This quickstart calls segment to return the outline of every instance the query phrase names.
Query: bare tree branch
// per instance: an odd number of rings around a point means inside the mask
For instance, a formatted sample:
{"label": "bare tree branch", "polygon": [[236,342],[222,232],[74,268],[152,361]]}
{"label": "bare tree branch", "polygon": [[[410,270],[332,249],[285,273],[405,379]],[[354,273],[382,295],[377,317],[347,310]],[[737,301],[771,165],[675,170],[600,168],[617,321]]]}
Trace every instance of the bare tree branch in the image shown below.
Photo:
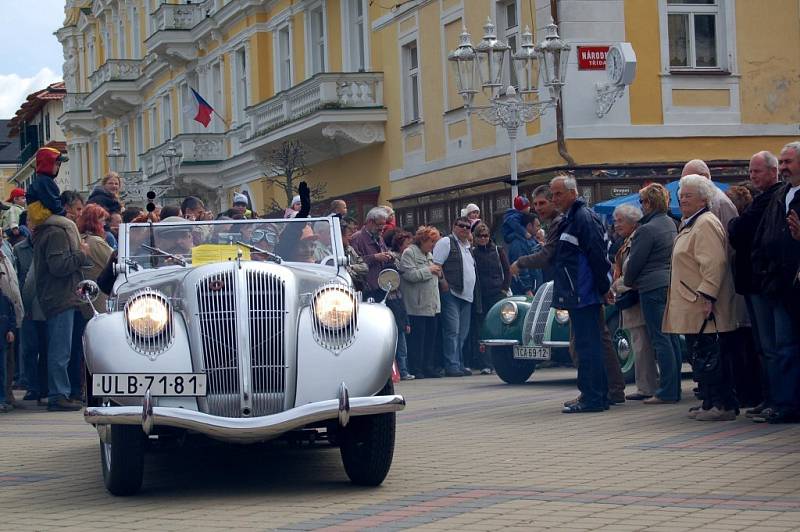
{"label": "bare tree branch", "polygon": [[[265,162],[265,179],[267,183],[280,189],[284,192],[286,199],[286,204],[282,206],[273,198],[270,207],[275,211],[279,211],[290,205],[293,197],[297,194],[299,184],[303,179],[310,172],[305,163],[306,149],[300,141],[288,141],[270,152]],[[310,185],[311,201],[324,197],[327,191],[327,186],[324,182]]]}

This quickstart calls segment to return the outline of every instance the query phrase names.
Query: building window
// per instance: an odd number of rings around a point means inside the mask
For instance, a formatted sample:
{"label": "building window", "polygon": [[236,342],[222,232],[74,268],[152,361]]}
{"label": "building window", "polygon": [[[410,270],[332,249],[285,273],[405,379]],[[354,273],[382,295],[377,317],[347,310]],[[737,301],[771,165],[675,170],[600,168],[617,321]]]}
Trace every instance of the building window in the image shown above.
{"label": "building window", "polygon": [[130,21],[132,29],[131,58],[134,59],[139,59],[141,55],[141,45],[140,22],[139,12],[137,6],[132,6],[130,13]]}
{"label": "building window", "polygon": [[51,127],[50,114],[46,113],[44,117],[44,137],[45,142],[49,142],[49,141],[51,137]]}
{"label": "building window", "polygon": [[[123,154],[128,155],[130,151],[130,128],[128,124],[124,124],[121,128],[120,148]],[[129,156],[125,161],[128,165],[132,166],[133,161]],[[120,168],[119,171],[126,171],[126,168]]]}
{"label": "building window", "polygon": [[319,4],[308,11],[306,15],[308,42],[307,46],[309,55],[309,68],[311,75],[325,71],[326,42],[325,19],[323,4]]}
{"label": "building window", "polygon": [[420,98],[418,50],[416,41],[412,41],[402,47],[404,78],[404,115],[406,124],[418,121],[420,118]]}
{"label": "building window", "polygon": [[144,152],[144,130],[143,115],[139,114],[136,119],[135,128],[135,144],[132,155],[133,165],[132,163],[132,168],[139,168],[139,154]]}
{"label": "building window", "polygon": [[720,0],[667,0],[667,15],[669,58],[669,65],[672,70],[704,69],[717,70],[722,69],[726,66],[721,64],[724,56],[722,49],[724,44],[721,40],[719,29],[723,26],[719,23],[723,21],[720,11]]}
{"label": "building window", "polygon": [[367,25],[365,0],[348,0],[344,3],[345,11],[343,19],[345,22],[345,42],[347,49],[345,53],[345,68],[350,71],[365,71],[368,67],[367,60],[368,56],[367,45],[367,36],[366,29]]}
{"label": "building window", "polygon": [[[222,71],[220,62],[215,62],[212,67],[212,83],[213,99],[211,103],[214,109],[224,109],[222,83]],[[213,132],[221,132],[221,120],[212,120]]]}
{"label": "building window", "polygon": [[242,48],[237,51],[235,55],[236,61],[236,71],[237,77],[236,90],[237,112],[237,120],[241,123],[246,120],[245,110],[248,105],[248,89],[247,62],[246,49]]}
{"label": "building window", "polygon": [[[510,48],[511,57],[517,51],[519,35],[520,31],[519,26],[519,20],[516,0],[504,0],[498,3],[496,15],[497,25],[496,31],[499,39],[504,40]],[[517,77],[508,55],[503,67],[502,86],[503,93],[506,87],[510,85],[518,87]]]}
{"label": "building window", "polygon": [[150,145],[150,148],[157,146],[159,144],[158,139],[158,129],[157,110],[155,106],[153,106],[150,111],[149,116]]}
{"label": "building window", "polygon": [[95,177],[92,182],[98,181],[101,175],[100,160],[100,156],[99,141],[92,142],[92,165],[91,172]]}
{"label": "building window", "polygon": [[169,94],[167,94],[162,97],[161,110],[162,138],[162,142],[166,142],[172,138],[172,126],[171,114],[172,116],[171,100]]}
{"label": "building window", "polygon": [[278,67],[276,71],[278,78],[276,84],[279,90],[286,90],[292,86],[292,66],[291,43],[291,34],[289,26],[287,25],[277,30],[277,59]]}
{"label": "building window", "polygon": [[89,40],[87,48],[87,70],[88,74],[94,73],[96,69],[95,56],[95,42],[94,38]]}
{"label": "building window", "polygon": [[127,59],[126,32],[126,26],[124,22],[120,16],[117,27],[117,33],[118,55],[119,59]]}

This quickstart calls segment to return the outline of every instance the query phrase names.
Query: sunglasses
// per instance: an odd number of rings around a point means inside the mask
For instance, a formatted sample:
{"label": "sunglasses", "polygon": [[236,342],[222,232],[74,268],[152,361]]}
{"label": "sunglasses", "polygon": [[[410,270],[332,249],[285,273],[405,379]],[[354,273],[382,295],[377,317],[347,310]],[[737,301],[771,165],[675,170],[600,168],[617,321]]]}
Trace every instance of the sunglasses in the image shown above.
{"label": "sunglasses", "polygon": [[476,238],[487,238],[491,235],[487,234],[478,234],[477,233]]}
{"label": "sunglasses", "polygon": [[456,226],[461,228],[464,229],[470,229],[471,226],[468,224],[456,224]]}

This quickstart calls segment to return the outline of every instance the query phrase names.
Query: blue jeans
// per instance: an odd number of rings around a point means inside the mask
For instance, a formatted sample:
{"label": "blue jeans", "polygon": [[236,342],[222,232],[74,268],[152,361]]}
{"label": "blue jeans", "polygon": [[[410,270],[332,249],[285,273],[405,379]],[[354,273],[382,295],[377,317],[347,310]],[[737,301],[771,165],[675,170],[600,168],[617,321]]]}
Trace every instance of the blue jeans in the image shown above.
{"label": "blue jeans", "polygon": [[442,314],[443,352],[446,365],[446,371],[457,372],[465,369],[463,357],[463,346],[469,333],[472,303],[452,295],[449,291],[441,294]]}
{"label": "blue jeans", "polygon": [[24,319],[20,331],[20,351],[23,368],[25,382],[27,391],[36,394],[41,393],[39,382],[39,367],[38,359],[40,351],[40,343],[39,332],[35,321],[28,319]]}
{"label": "blue jeans", "polygon": [[757,317],[757,327],[770,387],[770,398],[773,407],[779,410],[800,411],[800,354],[800,326],[792,322],[792,318],[783,303],[761,295],[752,295],[752,305]]}
{"label": "blue jeans", "polygon": [[5,387],[6,381],[6,354],[5,350],[8,348],[2,346],[6,345],[5,342],[0,342],[0,404],[4,404],[6,401],[6,391]]}
{"label": "blue jeans", "polygon": [[82,338],[87,322],[80,311],[75,310],[72,335],[72,343],[68,370],[71,387],[70,397],[82,397],[82,391],[81,385],[83,372],[83,347]]}
{"label": "blue jeans", "polygon": [[678,401],[681,397],[681,375],[682,357],[678,335],[662,333],[662,322],[665,311],[667,298],[667,286],[653,290],[639,293],[641,308],[652,347],[655,353],[659,370],[659,387],[655,393],[656,397],[666,401]]}
{"label": "blue jeans", "polygon": [[401,377],[409,373],[408,366],[406,334],[403,330],[398,330],[396,353],[396,360],[398,367]]}
{"label": "blue jeans", "polygon": [[48,351],[48,383],[49,393],[48,398],[51,403],[61,398],[69,398],[72,391],[68,371],[72,342],[72,333],[75,309],[70,308],[47,319]]}
{"label": "blue jeans", "polygon": [[604,360],[605,354],[601,327],[598,320],[601,305],[592,305],[575,309],[569,309],[570,319],[574,334],[575,351],[578,361],[578,376],[577,383],[582,403],[589,407],[604,407],[607,401],[608,389],[607,375]]}

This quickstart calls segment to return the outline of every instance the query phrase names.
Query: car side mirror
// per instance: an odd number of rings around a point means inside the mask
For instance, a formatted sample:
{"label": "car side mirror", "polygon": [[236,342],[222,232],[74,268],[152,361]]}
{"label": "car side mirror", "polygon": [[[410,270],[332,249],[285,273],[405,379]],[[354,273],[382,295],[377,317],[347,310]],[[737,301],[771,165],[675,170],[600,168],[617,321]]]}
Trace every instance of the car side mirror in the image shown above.
{"label": "car side mirror", "polygon": [[400,275],[395,269],[383,269],[378,275],[377,283],[380,288],[386,292],[386,297],[384,297],[384,302],[390,292],[399,288],[400,284]]}
{"label": "car side mirror", "polygon": [[90,305],[95,315],[99,314],[93,303],[100,296],[100,289],[97,283],[92,280],[84,280],[79,282],[76,288],[76,292],[80,299]]}

